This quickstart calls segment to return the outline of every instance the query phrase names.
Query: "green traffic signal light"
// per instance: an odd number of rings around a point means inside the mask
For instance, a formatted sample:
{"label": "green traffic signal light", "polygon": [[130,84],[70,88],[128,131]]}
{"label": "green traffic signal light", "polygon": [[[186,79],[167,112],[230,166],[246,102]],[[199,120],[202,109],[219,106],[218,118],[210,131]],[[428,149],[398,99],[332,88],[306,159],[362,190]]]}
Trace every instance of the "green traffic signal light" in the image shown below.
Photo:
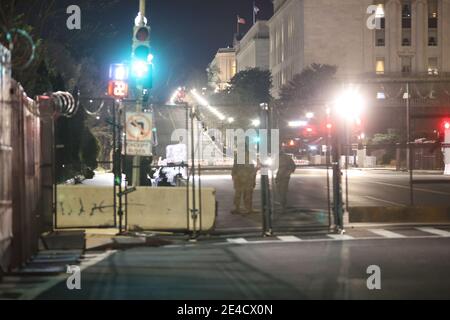
{"label": "green traffic signal light", "polygon": [[149,64],[142,60],[134,60],[132,63],[132,72],[135,78],[136,77],[138,79],[142,79],[148,76],[150,69],[150,68]]}

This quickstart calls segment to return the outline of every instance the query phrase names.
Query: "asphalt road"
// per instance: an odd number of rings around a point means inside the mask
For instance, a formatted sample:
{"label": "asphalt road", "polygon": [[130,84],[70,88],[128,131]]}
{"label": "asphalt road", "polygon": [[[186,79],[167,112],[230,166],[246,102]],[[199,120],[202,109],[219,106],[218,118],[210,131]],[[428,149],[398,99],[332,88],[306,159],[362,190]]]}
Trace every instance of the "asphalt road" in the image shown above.
{"label": "asphalt road", "polygon": [[[226,245],[203,245],[179,248],[137,248],[117,252],[95,265],[84,270],[81,275],[81,290],[68,290],[64,281],[42,293],[37,299],[261,299],[450,299],[450,261],[449,238],[430,239],[389,239],[348,241]],[[367,289],[367,267],[375,264],[381,269],[381,290],[371,290]]]}
{"label": "asphalt road", "polygon": [[[302,168],[297,170],[292,176],[288,196],[288,214],[280,214],[279,206],[275,205],[274,219],[276,224],[281,227],[314,226],[328,226],[328,200],[327,173],[325,169]],[[349,207],[370,206],[408,206],[410,201],[409,174],[404,172],[397,172],[389,170],[364,170],[352,169],[348,171],[349,197]],[[240,229],[255,230],[260,230],[262,222],[261,214],[242,215],[232,215],[234,191],[230,171],[211,171],[202,172],[202,187],[215,187],[218,204],[218,215],[216,221],[216,230],[223,232]],[[414,198],[416,206],[448,206],[450,202],[450,178],[437,173],[416,173],[415,179],[437,179],[448,183],[427,184],[414,186]],[[111,185],[113,178],[111,174],[99,174],[92,180],[86,180],[84,184],[93,185]],[[259,178],[258,176],[253,202],[256,210],[260,209],[261,198]],[[345,198],[345,172],[344,174],[343,185]]]}
{"label": "asphalt road", "polygon": [[[361,170],[353,169],[348,171],[349,197],[349,207],[366,206],[408,206],[410,201],[409,180],[409,174],[404,172],[398,172],[387,170]],[[327,198],[327,175],[325,169],[297,169],[296,173],[292,175],[288,196],[288,204],[292,211],[305,212],[305,216],[309,212],[320,219],[319,223],[326,224],[328,211]],[[255,226],[260,223],[260,216],[244,216],[240,219],[231,217],[229,213],[232,208],[233,188],[230,174],[226,172],[221,173],[210,171],[203,174],[202,185],[216,188],[219,205],[219,215],[217,221],[217,229]],[[448,206],[450,202],[450,177],[446,177],[441,174],[425,173],[419,173],[415,175],[415,179],[438,179],[448,182],[444,184],[442,183],[418,185],[414,187],[414,198],[416,206]],[[260,208],[260,187],[258,178],[254,198],[254,207]],[[343,182],[345,198],[345,173]],[[311,223],[306,217],[304,221]]]}

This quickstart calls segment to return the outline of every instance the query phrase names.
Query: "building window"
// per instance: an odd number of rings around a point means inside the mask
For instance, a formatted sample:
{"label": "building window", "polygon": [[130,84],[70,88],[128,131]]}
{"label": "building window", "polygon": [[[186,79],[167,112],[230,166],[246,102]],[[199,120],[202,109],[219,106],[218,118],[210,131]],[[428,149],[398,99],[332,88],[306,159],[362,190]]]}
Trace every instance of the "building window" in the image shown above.
{"label": "building window", "polygon": [[401,56],[402,73],[408,74],[411,73],[412,69],[412,57],[410,56],[403,56],[402,58]]}
{"label": "building window", "polygon": [[376,42],[375,45],[381,47],[385,46],[385,17],[384,4],[378,4],[377,10],[375,14],[377,27],[375,31]]}
{"label": "building window", "polygon": [[377,58],[376,63],[376,74],[379,75],[383,75],[385,72],[385,59],[383,58]]}
{"label": "building window", "polygon": [[412,17],[411,4],[411,0],[403,0],[402,3],[402,41],[401,45],[404,46],[411,46],[411,42],[412,34],[411,28],[412,22],[411,23]]}
{"label": "building window", "polygon": [[438,4],[437,0],[429,0],[428,3],[428,45],[431,46],[437,46],[438,44],[438,14],[439,16],[438,9]]}
{"label": "building window", "polygon": [[428,59],[428,74],[431,75],[438,75],[438,58],[434,57]]}

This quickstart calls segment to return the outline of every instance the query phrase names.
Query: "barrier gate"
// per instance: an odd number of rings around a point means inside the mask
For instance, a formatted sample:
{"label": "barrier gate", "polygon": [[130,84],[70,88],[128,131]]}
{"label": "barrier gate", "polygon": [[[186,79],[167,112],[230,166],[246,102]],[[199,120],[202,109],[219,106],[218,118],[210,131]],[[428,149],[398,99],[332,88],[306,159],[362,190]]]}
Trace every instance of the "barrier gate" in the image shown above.
{"label": "barrier gate", "polygon": [[[126,153],[126,140],[122,124],[125,123],[125,115],[127,108],[127,102],[118,102],[112,99],[80,99],[79,113],[100,145],[96,162],[98,166],[97,175],[94,180],[73,181],[63,184],[55,184],[55,228],[59,229],[76,228],[117,228],[122,231],[127,230],[173,231],[194,233],[211,231],[214,227],[216,214],[215,190],[211,188],[204,188],[194,183],[194,179],[188,179],[184,186],[176,187],[156,187],[145,186],[131,187],[127,180],[131,178],[132,174],[123,175],[124,172],[131,173],[130,159]],[[64,153],[64,145],[55,140],[54,148],[57,154]],[[187,165],[188,169],[193,171],[193,166]],[[57,127],[56,132],[62,128]]]}

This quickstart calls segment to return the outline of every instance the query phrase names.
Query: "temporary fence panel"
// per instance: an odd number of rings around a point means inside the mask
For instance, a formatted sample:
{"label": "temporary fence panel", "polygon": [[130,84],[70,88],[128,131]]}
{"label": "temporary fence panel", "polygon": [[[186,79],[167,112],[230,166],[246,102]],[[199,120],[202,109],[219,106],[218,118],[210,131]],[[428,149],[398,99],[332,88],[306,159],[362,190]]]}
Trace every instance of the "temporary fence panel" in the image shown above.
{"label": "temporary fence panel", "polygon": [[11,79],[10,60],[9,52],[4,48],[0,46],[0,265],[3,270],[9,270],[25,263],[37,249],[39,229],[40,199],[41,192],[40,169],[40,120],[34,111],[36,110],[36,102],[27,97],[22,87]]}
{"label": "temporary fence panel", "polygon": [[0,45],[0,267],[4,270],[9,266],[11,255],[11,245],[13,232],[12,228],[12,150],[11,135],[11,103],[9,97],[9,91],[11,84],[11,72],[9,63],[10,61],[10,54],[4,47]]}
{"label": "temporary fence panel", "polygon": [[40,118],[32,112],[36,109],[36,102],[26,96],[21,86],[13,81],[10,92],[12,100],[12,140],[13,152],[12,156],[13,194],[13,249],[14,253],[13,258],[13,265],[19,265],[28,259],[37,249],[38,237],[40,226],[38,218],[40,214],[40,197],[41,193],[40,168]]}

